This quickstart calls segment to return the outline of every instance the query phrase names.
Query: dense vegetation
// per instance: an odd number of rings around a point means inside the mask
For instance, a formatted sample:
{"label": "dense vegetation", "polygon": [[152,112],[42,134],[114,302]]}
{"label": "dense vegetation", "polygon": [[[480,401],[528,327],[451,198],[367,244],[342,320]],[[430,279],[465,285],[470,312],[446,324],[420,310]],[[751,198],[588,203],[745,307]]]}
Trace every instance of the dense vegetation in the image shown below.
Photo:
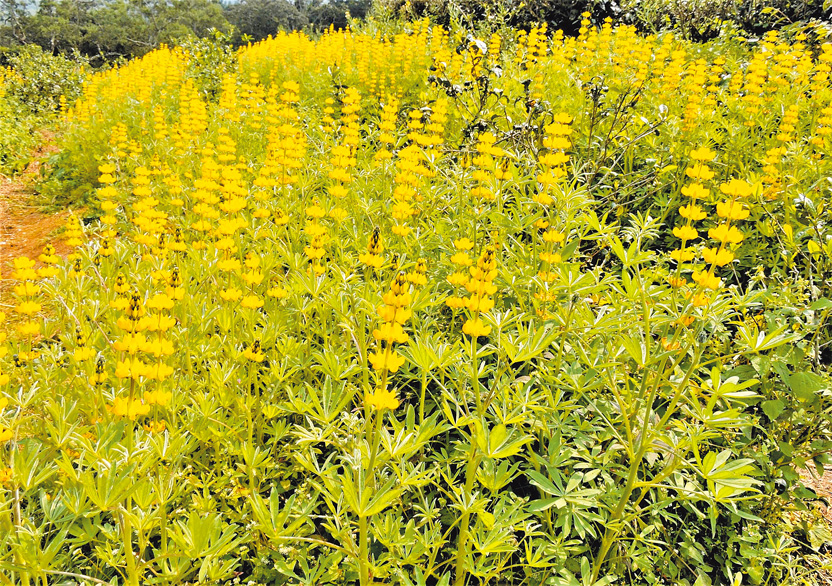
{"label": "dense vegetation", "polygon": [[347,13],[354,17],[364,17],[371,4],[370,0],[254,0],[238,0],[224,4],[219,0],[37,0],[0,0],[0,14],[6,24],[0,28],[0,46],[11,48],[26,44],[36,44],[51,53],[65,53],[78,52],[90,58],[98,65],[120,58],[143,55],[163,43],[175,44],[191,36],[204,37],[212,30],[233,34],[234,41],[261,40],[281,29],[291,30],[311,27],[319,30],[334,26],[341,29],[347,26]]}
{"label": "dense vegetation", "polygon": [[[442,584],[805,584],[829,569],[830,535],[799,472],[829,464],[832,399],[830,380],[832,234],[826,218],[832,170],[832,45],[791,29],[751,42],[734,31],[704,44],[582,16],[575,38],[540,27],[489,33],[397,18],[382,10],[350,31],[290,32],[234,50],[217,37],[187,41],[85,76],[78,97],[57,95],[60,150],[42,190],[71,207],[85,203],[85,216],[71,214],[62,239],[72,252],[64,260],[51,247],[1,270],[15,282],[0,341],[0,581],[16,584]],[[21,95],[28,79],[5,76],[6,95]]]}

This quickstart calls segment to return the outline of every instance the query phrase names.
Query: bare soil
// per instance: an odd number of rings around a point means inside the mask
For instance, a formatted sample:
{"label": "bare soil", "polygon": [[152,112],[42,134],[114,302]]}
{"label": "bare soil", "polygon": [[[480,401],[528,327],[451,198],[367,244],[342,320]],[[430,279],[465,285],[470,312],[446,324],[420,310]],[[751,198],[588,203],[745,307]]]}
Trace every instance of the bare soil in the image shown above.
{"label": "bare soil", "polygon": [[9,301],[8,293],[13,282],[11,278],[11,262],[20,255],[36,259],[47,243],[52,243],[59,255],[66,256],[68,249],[56,236],[59,229],[65,222],[67,213],[63,211],[56,213],[44,213],[35,202],[35,181],[45,158],[57,150],[52,134],[44,133],[42,146],[33,154],[33,160],[20,175],[13,177],[0,176],[0,309],[8,309]]}
{"label": "bare soil", "polygon": [[801,472],[801,477],[805,485],[815,491],[822,500],[817,502],[819,510],[828,523],[832,525],[832,494],[832,467],[826,467],[823,475],[819,477],[814,469],[807,469]]}

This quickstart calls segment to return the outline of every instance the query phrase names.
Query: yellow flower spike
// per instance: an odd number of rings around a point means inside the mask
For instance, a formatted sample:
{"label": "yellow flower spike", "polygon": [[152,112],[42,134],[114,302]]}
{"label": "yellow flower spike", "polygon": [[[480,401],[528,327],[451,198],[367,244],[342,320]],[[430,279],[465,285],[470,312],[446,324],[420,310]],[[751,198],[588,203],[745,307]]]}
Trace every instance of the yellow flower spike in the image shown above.
{"label": "yellow flower spike", "polygon": [[171,341],[163,339],[154,339],[144,342],[141,346],[141,350],[146,353],[151,354],[158,358],[162,356],[174,354],[174,347]]}
{"label": "yellow flower spike", "polygon": [[271,217],[276,225],[281,226],[288,224],[290,220],[290,216],[280,209],[276,209]]}
{"label": "yellow flower spike", "polygon": [[140,322],[140,329],[142,330],[147,329],[148,331],[155,332],[159,331],[163,332],[168,330],[176,324],[175,318],[160,314],[144,317]]}
{"label": "yellow flower spike", "polygon": [[13,260],[13,265],[16,270],[30,269],[34,267],[35,262],[27,257],[18,257]]}
{"label": "yellow flower spike", "polygon": [[388,343],[406,343],[409,339],[408,334],[404,332],[402,325],[399,323],[390,323],[386,322],[380,326],[380,328],[373,331],[373,337],[378,341],[384,341]]}
{"label": "yellow flower spike", "polygon": [[14,433],[11,429],[0,426],[0,444],[5,443],[9,441],[14,438]]}
{"label": "yellow flower spike", "polygon": [[374,370],[383,371],[385,370],[394,373],[404,364],[405,358],[394,351],[389,345],[384,350],[372,352],[368,358]]}
{"label": "yellow flower spike", "polygon": [[688,247],[683,249],[677,249],[670,251],[669,256],[674,260],[678,262],[688,262],[694,259],[696,255],[696,251],[692,248]]}
{"label": "yellow flower spike", "polygon": [[718,289],[721,283],[721,279],[713,274],[712,272],[704,271],[694,271],[691,276],[692,280],[704,288],[714,290]]}
{"label": "yellow flower spike", "polygon": [[255,295],[248,295],[243,297],[240,303],[241,307],[249,309],[256,309],[261,307],[265,304],[262,299]]}
{"label": "yellow flower spike", "polygon": [[217,268],[224,272],[230,272],[239,271],[242,266],[238,258],[231,258],[222,260],[217,263]]}
{"label": "yellow flower spike", "polygon": [[563,243],[565,240],[565,235],[562,233],[553,229],[550,229],[543,233],[542,237],[545,242],[550,243]]}
{"label": "yellow flower spike", "polygon": [[125,397],[116,397],[113,401],[113,406],[107,406],[107,410],[114,415],[118,417],[126,417],[131,420],[135,420],[138,418],[148,414],[150,410],[150,405],[144,404],[138,399],[131,400]]}
{"label": "yellow flower spike", "polygon": [[687,168],[686,173],[687,176],[693,179],[703,181],[708,181],[714,177],[714,173],[703,163],[697,163]]}
{"label": "yellow flower spike", "polygon": [[24,336],[32,336],[37,335],[40,331],[40,323],[32,321],[29,321],[18,324],[17,328],[19,333]]}
{"label": "yellow flower spike", "polygon": [[746,219],[750,213],[748,209],[744,207],[742,203],[735,201],[727,201],[723,202],[719,202],[716,207],[718,216],[729,220],[738,221]]}
{"label": "yellow flower spike", "polygon": [[687,225],[680,226],[674,227],[672,231],[673,235],[680,239],[687,241],[693,240],[698,238],[698,231],[692,227]]}
{"label": "yellow flower spike", "polygon": [[379,227],[375,227],[372,233],[368,243],[367,248],[368,253],[375,255],[380,255],[384,251],[384,247],[382,243],[381,238]]}
{"label": "yellow flower spike", "polygon": [[720,185],[720,191],[726,195],[738,199],[744,198],[750,196],[753,192],[752,186],[744,180],[738,179],[731,179],[731,180]]}
{"label": "yellow flower spike", "polygon": [[739,244],[744,238],[743,234],[736,227],[725,224],[722,224],[709,230],[708,235],[711,239],[716,240],[725,244]]}
{"label": "yellow flower spike", "polygon": [[25,301],[18,304],[15,308],[16,312],[23,315],[33,315],[41,310],[41,304],[36,302],[30,301]]}
{"label": "yellow flower spike", "polygon": [[468,274],[464,272],[455,272],[448,276],[447,279],[448,283],[454,286],[464,286],[468,282],[469,278]]}
{"label": "yellow flower spike", "polygon": [[243,357],[250,361],[261,363],[265,358],[265,354],[262,352],[261,347],[259,340],[255,340],[253,344],[246,349],[242,354]]}
{"label": "yellow flower spike", "polygon": [[697,161],[703,162],[707,162],[711,161],[716,157],[716,153],[710,149],[706,147],[701,147],[694,150],[689,153],[690,158]]}
{"label": "yellow flower spike", "polygon": [[146,391],[143,395],[144,402],[148,405],[153,405],[166,406],[172,399],[173,393],[170,391],[155,390],[157,391]]}
{"label": "yellow flower spike", "polygon": [[242,290],[237,288],[232,287],[230,288],[221,290],[219,293],[220,297],[225,301],[232,302],[236,302],[241,298],[242,294]]}
{"label": "yellow flower spike", "polygon": [[405,237],[412,231],[411,227],[405,224],[396,224],[390,229],[394,234],[401,237]]}
{"label": "yellow flower spike", "polygon": [[252,270],[259,268],[261,261],[259,257],[253,253],[249,251],[246,255],[244,263],[246,267]]}
{"label": "yellow flower spike", "polygon": [[382,320],[388,322],[404,323],[411,317],[412,312],[409,308],[386,305],[382,305],[377,308],[377,313]]}
{"label": "yellow flower spike", "polygon": [[[697,294],[690,297],[689,298],[691,302],[694,307],[702,307],[706,306],[710,304],[712,299],[710,295],[704,292],[702,292]],[[685,325],[687,325],[694,320],[690,317],[690,322]]]}
{"label": "yellow flower spike", "polygon": [[116,367],[115,376],[123,379],[128,378],[136,380],[145,375],[146,371],[146,365],[138,358],[134,358],[123,361],[118,361]]}
{"label": "yellow flower spike", "polygon": [[[14,290],[17,295],[23,297],[32,297],[40,293],[41,287],[35,283],[31,281],[27,281],[15,286]],[[0,322],[2,322],[1,318]]]}
{"label": "yellow flower spike", "polygon": [[145,366],[144,376],[151,379],[161,382],[168,378],[175,371],[172,367],[160,362]]}
{"label": "yellow flower spike", "polygon": [[451,256],[450,260],[454,264],[461,266],[472,266],[473,262],[468,254],[465,252],[460,251]]}
{"label": "yellow flower spike", "polygon": [[735,257],[732,252],[723,248],[703,248],[702,255],[705,262],[717,266],[723,266],[728,264],[733,261]]}
{"label": "yellow flower spike", "polygon": [[77,348],[73,354],[73,359],[77,362],[84,362],[91,359],[95,356],[96,352],[93,348],[85,347],[80,347],[82,348]]}
{"label": "yellow flower spike", "polygon": [[466,251],[470,250],[474,247],[474,243],[467,238],[461,238],[453,241],[454,247],[461,251]]}
{"label": "yellow flower spike", "polygon": [[491,326],[485,325],[479,318],[473,319],[469,318],[463,326],[463,333],[464,333],[472,337],[488,336],[492,330]]}
{"label": "yellow flower spike", "polygon": [[562,262],[562,257],[559,253],[555,253],[541,252],[539,255],[540,260],[552,264],[556,264]]}
{"label": "yellow flower spike", "polygon": [[361,253],[359,256],[359,262],[368,266],[375,269],[379,269],[384,265],[385,261],[383,256],[375,254],[367,253]]}
{"label": "yellow flower spike", "polygon": [[691,221],[698,221],[704,219],[707,215],[705,211],[700,207],[694,204],[691,204],[686,206],[681,206],[679,209],[679,213],[682,217],[687,219]]}
{"label": "yellow flower spike", "polygon": [[319,205],[315,204],[306,208],[306,214],[311,217],[316,219],[320,219],[326,216],[326,211]]}
{"label": "yellow flower spike", "polygon": [[372,407],[377,410],[389,409],[394,410],[398,408],[400,404],[394,392],[387,389],[378,389],[373,393],[367,393],[364,400]]}
{"label": "yellow flower spike", "polygon": [[174,301],[166,294],[160,294],[162,293],[154,295],[147,303],[146,306],[151,309],[158,310],[168,310],[172,309],[174,305]]}

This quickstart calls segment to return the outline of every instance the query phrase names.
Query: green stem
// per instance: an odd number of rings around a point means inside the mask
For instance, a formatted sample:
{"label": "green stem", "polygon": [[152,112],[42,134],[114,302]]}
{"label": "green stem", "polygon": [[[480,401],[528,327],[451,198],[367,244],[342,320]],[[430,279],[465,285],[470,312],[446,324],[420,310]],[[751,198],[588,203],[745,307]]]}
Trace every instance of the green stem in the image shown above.
{"label": "green stem", "polygon": [[634,489],[640,461],[641,454],[638,454],[636,458],[631,461],[629,474],[625,487],[618,504],[611,517],[606,523],[606,528],[600,549],[595,561],[590,582],[590,586],[595,584],[606,559],[608,553],[615,539],[619,532],[618,526],[623,515],[624,510]]}
{"label": "green stem", "polygon": [[[132,547],[132,525],[127,515],[122,512],[119,515],[121,519],[122,535],[123,545],[125,552],[128,582],[130,586],[139,586],[139,581],[136,569],[136,563]],[[126,501],[125,513],[130,506],[130,496]]]}
{"label": "green stem", "polygon": [[248,381],[245,395],[248,399],[246,402],[246,408],[248,435],[249,444],[253,444],[254,430],[254,422],[252,413],[253,401],[254,401],[251,388],[253,375],[251,363],[249,364],[248,371]]}
{"label": "green stem", "polygon": [[[464,586],[466,574],[465,567],[465,559],[467,556],[467,551],[470,517],[470,505],[467,501],[463,503],[464,511],[459,523],[459,529],[454,586]],[[479,462],[479,457],[477,453],[476,428],[471,426],[471,448],[468,461],[466,468],[466,477],[463,498],[468,499],[471,494],[475,477]]]}
{"label": "green stem", "polygon": [[371,487],[375,487],[375,478],[374,471],[378,450],[378,438],[382,422],[382,412],[379,412],[376,416],[370,438],[370,456],[367,471],[367,475],[369,478],[369,483]]}
{"label": "green stem", "polygon": [[[20,494],[19,487],[15,486],[14,493],[14,531],[15,535],[22,525],[22,521],[20,505]],[[30,586],[30,581],[28,573],[21,570],[20,575],[21,582],[23,586]],[[15,560],[21,567],[23,563],[19,549],[15,548]],[[12,450],[12,461],[14,458],[14,454],[16,450]],[[13,461],[11,466],[14,466]]]}
{"label": "green stem", "polygon": [[368,539],[368,521],[367,517],[361,516],[359,519],[359,546],[360,550],[359,557],[359,576],[360,586],[369,586],[369,562]]}
{"label": "green stem", "polygon": [[[477,410],[478,415],[482,415],[481,410],[482,406],[481,401],[480,388],[478,374],[477,347],[477,337],[472,335],[471,340],[471,382],[475,395]],[[474,317],[475,320],[478,319],[478,312]]]}
{"label": "green stem", "polygon": [[424,422],[424,416],[426,396],[427,373],[424,369],[422,373],[421,384],[420,403],[419,416],[419,420],[420,424]]}

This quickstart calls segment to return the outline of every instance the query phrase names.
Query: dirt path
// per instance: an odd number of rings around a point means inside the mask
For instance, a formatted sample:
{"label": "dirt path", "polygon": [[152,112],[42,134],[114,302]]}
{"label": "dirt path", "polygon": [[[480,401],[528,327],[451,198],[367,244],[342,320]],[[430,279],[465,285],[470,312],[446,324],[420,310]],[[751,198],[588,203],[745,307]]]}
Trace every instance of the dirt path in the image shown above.
{"label": "dirt path", "polygon": [[34,184],[45,158],[58,150],[50,133],[42,133],[43,141],[41,146],[33,155],[33,160],[20,175],[12,178],[0,175],[0,310],[8,303],[7,292],[12,284],[10,264],[13,259],[23,255],[36,259],[48,242],[52,242],[59,254],[66,255],[67,249],[55,237],[56,232],[65,222],[67,212],[51,213],[43,213],[34,202],[35,191]]}
{"label": "dirt path", "polygon": [[[821,498],[826,499],[832,506],[832,468],[826,467],[822,476],[818,477],[816,471],[808,469],[801,472],[801,477],[805,486],[814,490]],[[817,503],[821,513],[830,525],[832,525],[832,507],[824,503]]]}

